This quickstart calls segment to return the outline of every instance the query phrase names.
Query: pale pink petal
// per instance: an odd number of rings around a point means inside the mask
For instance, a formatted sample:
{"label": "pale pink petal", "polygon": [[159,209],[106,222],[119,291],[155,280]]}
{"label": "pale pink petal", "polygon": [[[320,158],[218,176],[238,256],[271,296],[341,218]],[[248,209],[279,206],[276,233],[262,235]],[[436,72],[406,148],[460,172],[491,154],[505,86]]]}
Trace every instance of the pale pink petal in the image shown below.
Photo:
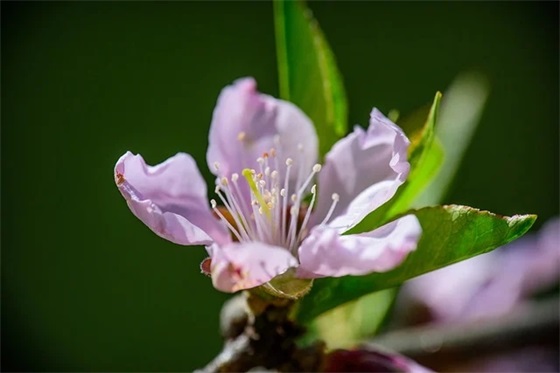
{"label": "pale pink petal", "polygon": [[285,272],[288,268],[297,266],[298,262],[287,249],[258,242],[253,242],[239,243],[235,242],[222,246],[214,245],[212,250],[213,254],[211,262],[212,281],[215,287],[219,290],[226,292],[234,292],[240,290],[252,288],[263,284],[271,280],[276,276]]}
{"label": "pale pink petal", "polygon": [[[404,287],[404,296],[410,298],[415,302],[423,304],[428,308],[433,317],[440,321],[458,321],[464,317],[464,312],[476,298],[477,294],[490,283],[498,264],[499,253],[495,251],[471,258],[420,276],[406,283]],[[499,308],[498,314],[503,312],[502,306],[506,303],[508,307],[518,299],[519,293],[507,291],[496,294],[498,299],[487,306],[487,310]],[[518,284],[518,274],[512,273],[515,283]]]}
{"label": "pale pink petal", "polygon": [[369,128],[365,131],[356,125],[354,132],[336,143],[326,157],[324,166],[319,175],[319,191],[317,207],[312,222],[318,225],[326,215],[332,202],[333,193],[339,194],[339,201],[328,224],[340,232],[344,232],[357,224],[368,214],[392,198],[399,186],[405,182],[410,167],[407,158],[407,153],[409,142],[402,130],[394,124],[376,109],[372,110]]}
{"label": "pale pink petal", "polygon": [[141,155],[137,155],[127,152],[118,161],[115,167],[115,181],[120,192],[126,200],[129,207],[136,216],[158,235],[175,243],[183,245],[208,245],[214,242],[224,243],[230,241],[228,231],[213,215],[209,208],[206,193],[206,185],[194,161],[190,155],[179,153],[160,164],[155,166],[147,166]]}
{"label": "pale pink petal", "polygon": [[415,215],[407,215],[370,232],[353,235],[339,235],[336,230],[324,225],[316,226],[302,243],[299,252],[300,267],[298,269],[298,276],[308,278],[329,276],[330,277],[338,277],[348,275],[363,275],[373,272],[384,272],[392,269],[399,265],[411,251],[415,250],[421,234],[421,227]]}
{"label": "pale pink petal", "polygon": [[[318,150],[317,138],[313,125],[310,120],[301,110],[291,103],[262,94],[257,91],[255,79],[249,78],[243,78],[224,88],[221,93],[214,111],[209,137],[209,147],[207,153],[207,162],[212,172],[219,176],[229,177],[232,173],[241,173],[243,169],[248,168],[259,170],[259,165],[256,160],[265,153],[270,153],[271,148],[275,149],[277,159],[282,171],[285,167],[285,161],[288,157],[293,159],[293,168],[289,179],[295,181],[300,171],[306,177],[316,162]],[[275,161],[271,159],[271,168],[275,168]],[[215,167],[216,161],[219,165],[219,171]],[[285,172],[280,172],[282,178]]]}

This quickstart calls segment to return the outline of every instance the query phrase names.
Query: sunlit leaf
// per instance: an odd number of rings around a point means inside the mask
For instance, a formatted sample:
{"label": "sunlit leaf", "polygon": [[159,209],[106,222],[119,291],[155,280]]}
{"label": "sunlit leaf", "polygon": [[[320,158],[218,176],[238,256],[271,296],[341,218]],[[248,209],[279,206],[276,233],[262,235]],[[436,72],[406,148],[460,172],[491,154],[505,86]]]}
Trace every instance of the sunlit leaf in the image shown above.
{"label": "sunlit leaf", "polygon": [[536,215],[516,215],[512,217],[506,217],[464,206],[449,205],[424,208],[410,211],[417,216],[422,226],[423,231],[421,239],[416,250],[409,255],[402,265],[388,272],[371,274],[366,276],[349,276],[338,278],[325,278],[316,280],[311,292],[301,300],[298,319],[305,323],[328,310],[369,293],[397,286],[407,280],[425,273],[492,250],[505,244],[523,235],[533,225]]}
{"label": "sunlit leaf", "polygon": [[303,1],[286,1],[276,0],[274,4],[275,25],[280,91],[280,97],[294,103],[304,111],[312,120],[316,128],[319,138],[320,154],[324,155],[339,138],[346,134],[347,128],[347,106],[346,97],[341,77],[335,62],[334,56],[317,22]]}

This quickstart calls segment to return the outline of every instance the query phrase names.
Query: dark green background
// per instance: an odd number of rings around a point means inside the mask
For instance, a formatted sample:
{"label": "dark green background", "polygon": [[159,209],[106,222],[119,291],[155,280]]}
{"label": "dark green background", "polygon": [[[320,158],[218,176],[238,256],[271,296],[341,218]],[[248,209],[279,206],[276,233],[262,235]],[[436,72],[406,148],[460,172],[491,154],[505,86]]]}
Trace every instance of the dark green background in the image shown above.
{"label": "dark green background", "polygon": [[[157,237],[131,214],[113,183],[113,163],[127,150],[143,153],[148,162],[157,163],[181,150],[193,154],[210,182],[204,159],[211,113],[221,88],[240,76],[255,76],[263,92],[278,94],[271,4],[266,2],[74,3],[2,3],[2,361],[4,370],[95,371],[188,371],[207,363],[219,349],[218,312],[226,296],[213,289],[209,279],[199,274],[198,265],[206,252],[200,247],[179,247]],[[336,53],[349,96],[351,123],[365,123],[373,104],[385,112],[396,107],[404,114],[432,100],[435,90],[444,90],[459,72],[475,69],[487,75],[493,87],[487,108],[447,202],[467,204],[503,214],[536,213],[541,216],[536,228],[558,211],[558,3],[445,3],[313,2],[312,7]]]}

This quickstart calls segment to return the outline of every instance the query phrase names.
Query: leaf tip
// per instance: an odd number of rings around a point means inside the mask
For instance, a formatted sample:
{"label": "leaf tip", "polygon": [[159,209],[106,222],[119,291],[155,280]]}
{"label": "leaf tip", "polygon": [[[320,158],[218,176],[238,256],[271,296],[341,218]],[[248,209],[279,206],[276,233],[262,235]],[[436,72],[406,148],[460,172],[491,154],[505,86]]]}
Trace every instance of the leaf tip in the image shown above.
{"label": "leaf tip", "polygon": [[508,219],[508,223],[510,227],[518,229],[523,234],[534,224],[537,218],[537,214],[527,214],[523,215],[514,215]]}

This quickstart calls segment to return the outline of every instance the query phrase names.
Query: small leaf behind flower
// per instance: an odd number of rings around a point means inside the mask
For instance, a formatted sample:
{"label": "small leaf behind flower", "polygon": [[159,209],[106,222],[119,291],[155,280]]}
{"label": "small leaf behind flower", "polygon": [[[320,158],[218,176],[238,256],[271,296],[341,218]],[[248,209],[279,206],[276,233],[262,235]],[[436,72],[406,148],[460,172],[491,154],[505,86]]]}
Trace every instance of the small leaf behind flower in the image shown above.
{"label": "small leaf behind flower", "polygon": [[364,276],[317,279],[310,293],[302,299],[297,317],[302,322],[307,322],[326,311],[371,292],[394,287],[409,279],[468,258],[491,251],[525,234],[535,221],[536,215],[518,215],[507,217],[465,206],[449,205],[445,206],[428,207],[411,211],[420,221],[423,231],[421,239],[416,250],[409,255],[402,265],[388,272],[371,274]]}
{"label": "small leaf behind flower", "polygon": [[294,103],[306,113],[314,123],[319,138],[320,154],[322,157],[339,138],[346,134],[347,128],[347,102],[341,76],[336,65],[334,56],[318,24],[303,1],[299,0],[289,1],[275,0],[274,5],[275,31],[276,37],[280,93],[280,97]]}

